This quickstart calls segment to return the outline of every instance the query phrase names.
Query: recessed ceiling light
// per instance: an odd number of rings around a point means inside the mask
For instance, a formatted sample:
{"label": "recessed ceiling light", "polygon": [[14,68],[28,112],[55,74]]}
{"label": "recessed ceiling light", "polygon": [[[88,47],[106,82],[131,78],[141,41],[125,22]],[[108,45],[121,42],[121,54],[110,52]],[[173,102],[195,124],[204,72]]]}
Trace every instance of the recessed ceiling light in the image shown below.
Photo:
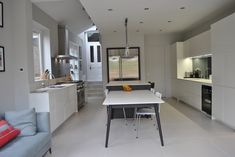
{"label": "recessed ceiling light", "polygon": [[140,32],[141,31],[137,29],[136,32]]}
{"label": "recessed ceiling light", "polygon": [[146,8],[143,9],[146,10],[146,11],[150,9],[151,8],[146,7]]}
{"label": "recessed ceiling light", "polygon": [[112,8],[110,8],[106,10],[110,11],[114,11],[113,10]]}
{"label": "recessed ceiling light", "polygon": [[118,31],[115,30],[112,32],[116,33]]}
{"label": "recessed ceiling light", "polygon": [[168,23],[171,23],[173,21],[169,20]]}
{"label": "recessed ceiling light", "polygon": [[182,10],[186,9],[187,8],[183,6],[179,8],[181,9]]}
{"label": "recessed ceiling light", "polygon": [[161,32],[164,30],[160,29],[160,33]]}
{"label": "recessed ceiling light", "polygon": [[138,23],[142,24],[145,22],[141,21]]}

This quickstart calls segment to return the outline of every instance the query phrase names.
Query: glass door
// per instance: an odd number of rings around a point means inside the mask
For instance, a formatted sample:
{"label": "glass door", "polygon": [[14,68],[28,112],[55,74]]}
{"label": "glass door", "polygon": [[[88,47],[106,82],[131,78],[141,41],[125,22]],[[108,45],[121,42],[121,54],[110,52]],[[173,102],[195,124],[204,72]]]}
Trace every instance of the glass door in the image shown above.
{"label": "glass door", "polygon": [[108,81],[119,81],[124,80],[122,81],[135,80],[140,80],[140,54],[139,47],[131,47],[129,51],[128,55],[125,55],[125,48],[108,48],[107,51],[108,71]]}

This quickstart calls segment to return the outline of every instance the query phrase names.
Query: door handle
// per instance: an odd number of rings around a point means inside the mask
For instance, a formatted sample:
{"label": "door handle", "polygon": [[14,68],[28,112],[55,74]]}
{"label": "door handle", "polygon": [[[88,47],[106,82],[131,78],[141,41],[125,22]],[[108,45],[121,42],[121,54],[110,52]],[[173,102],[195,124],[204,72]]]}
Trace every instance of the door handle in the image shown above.
{"label": "door handle", "polygon": [[90,65],[90,71],[92,69]]}

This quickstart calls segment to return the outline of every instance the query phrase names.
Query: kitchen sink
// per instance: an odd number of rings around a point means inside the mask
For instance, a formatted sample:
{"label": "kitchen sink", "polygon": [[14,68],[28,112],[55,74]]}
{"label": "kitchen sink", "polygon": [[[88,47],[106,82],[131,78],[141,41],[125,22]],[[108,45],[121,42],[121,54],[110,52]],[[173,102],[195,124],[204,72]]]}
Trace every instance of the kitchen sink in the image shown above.
{"label": "kitchen sink", "polygon": [[49,88],[64,88],[66,86],[60,85],[53,85],[49,86]]}

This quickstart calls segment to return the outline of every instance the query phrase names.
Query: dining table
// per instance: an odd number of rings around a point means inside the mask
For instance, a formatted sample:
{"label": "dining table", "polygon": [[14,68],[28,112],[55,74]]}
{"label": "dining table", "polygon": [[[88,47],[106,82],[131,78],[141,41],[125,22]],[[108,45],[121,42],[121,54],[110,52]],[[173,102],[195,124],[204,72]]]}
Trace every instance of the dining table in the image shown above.
{"label": "dining table", "polygon": [[132,108],[152,107],[153,107],[155,112],[159,135],[160,136],[161,146],[164,146],[163,136],[160,119],[159,105],[164,103],[164,102],[161,98],[157,97],[154,93],[149,90],[137,90],[127,91],[120,90],[116,91],[109,91],[106,96],[106,97],[103,102],[103,105],[107,107],[107,120],[105,146],[107,149],[109,138],[111,121],[112,119],[112,109],[127,107]]}

